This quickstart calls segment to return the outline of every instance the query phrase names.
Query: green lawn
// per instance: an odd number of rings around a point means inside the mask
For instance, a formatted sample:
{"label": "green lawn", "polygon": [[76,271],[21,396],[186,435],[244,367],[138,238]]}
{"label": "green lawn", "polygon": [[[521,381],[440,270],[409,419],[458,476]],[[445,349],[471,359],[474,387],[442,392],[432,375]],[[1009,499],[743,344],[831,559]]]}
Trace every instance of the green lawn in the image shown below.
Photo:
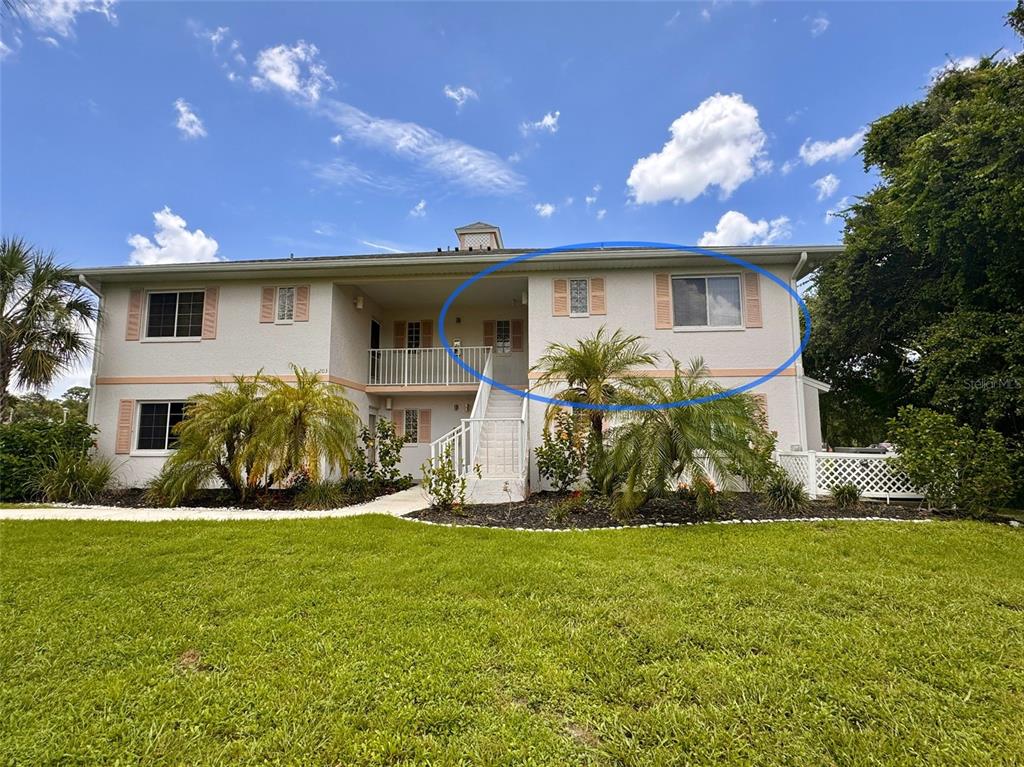
{"label": "green lawn", "polygon": [[0,764],[760,764],[764,765],[1013,764],[1024,760],[1024,532],[978,523],[847,523],[744,525],[558,534],[438,528],[384,518],[212,523],[7,522],[0,524]]}

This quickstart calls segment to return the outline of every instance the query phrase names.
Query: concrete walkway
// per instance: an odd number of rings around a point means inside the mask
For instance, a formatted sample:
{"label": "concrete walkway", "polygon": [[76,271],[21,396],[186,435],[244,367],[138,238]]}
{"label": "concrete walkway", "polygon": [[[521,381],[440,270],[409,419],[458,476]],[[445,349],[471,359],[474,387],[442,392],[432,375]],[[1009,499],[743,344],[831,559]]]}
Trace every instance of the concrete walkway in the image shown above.
{"label": "concrete walkway", "polygon": [[0,520],[85,520],[151,522],[183,520],[206,520],[213,521],[303,519],[348,517],[366,514],[378,514],[399,516],[428,507],[429,503],[420,487],[415,487],[375,499],[366,503],[330,510],[264,510],[221,508],[129,508],[102,506],[74,506],[43,508],[0,509]]}

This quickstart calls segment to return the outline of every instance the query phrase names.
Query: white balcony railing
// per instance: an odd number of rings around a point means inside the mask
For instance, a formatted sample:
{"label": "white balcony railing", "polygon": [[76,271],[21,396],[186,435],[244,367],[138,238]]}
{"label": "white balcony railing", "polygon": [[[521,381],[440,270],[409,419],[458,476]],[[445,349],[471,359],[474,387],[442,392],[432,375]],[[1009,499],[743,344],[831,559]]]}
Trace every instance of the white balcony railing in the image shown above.
{"label": "white balcony railing", "polygon": [[[456,363],[443,347],[411,349],[369,349],[368,385],[385,386],[476,384],[479,380]],[[488,346],[459,347],[456,351],[462,360],[475,370],[483,372],[492,348]]]}

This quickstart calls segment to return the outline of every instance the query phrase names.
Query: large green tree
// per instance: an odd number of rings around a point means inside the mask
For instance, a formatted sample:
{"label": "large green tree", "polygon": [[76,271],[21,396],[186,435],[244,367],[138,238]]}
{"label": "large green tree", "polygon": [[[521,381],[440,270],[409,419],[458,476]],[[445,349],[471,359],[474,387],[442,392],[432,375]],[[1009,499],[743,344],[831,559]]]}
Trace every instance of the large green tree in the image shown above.
{"label": "large green tree", "polygon": [[[1024,341],[1021,328],[1024,315],[1024,56],[1001,52],[966,70],[950,69],[937,77],[922,100],[899,108],[872,123],[862,149],[866,169],[878,171],[880,182],[848,211],[844,236],[845,254],[818,271],[810,303],[815,329],[807,357],[808,372],[834,384],[826,420],[826,436],[833,444],[880,440],[885,422],[904,404],[926,405],[949,413],[975,427],[996,427],[1020,450],[1024,425]],[[1024,4],[1020,0],[1006,23],[1024,35]]]}

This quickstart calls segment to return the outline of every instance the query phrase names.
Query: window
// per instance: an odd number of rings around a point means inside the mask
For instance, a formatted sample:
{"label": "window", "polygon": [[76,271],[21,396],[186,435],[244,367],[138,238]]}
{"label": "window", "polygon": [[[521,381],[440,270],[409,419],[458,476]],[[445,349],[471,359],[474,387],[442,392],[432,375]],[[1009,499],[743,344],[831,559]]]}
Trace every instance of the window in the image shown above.
{"label": "window", "polygon": [[280,323],[288,323],[294,321],[294,311],[295,287],[278,287],[276,322]]}
{"label": "window", "polygon": [[723,277],[672,277],[673,326],[678,327],[740,327],[742,323],[740,303],[740,281],[738,276],[727,276]]}
{"label": "window", "polygon": [[408,442],[415,443],[419,443],[419,411],[406,409],[404,415],[404,434]]}
{"label": "window", "polygon": [[160,403],[140,403],[137,449],[142,450],[164,450],[173,449],[177,443],[177,437],[173,432],[173,427],[183,420],[185,412],[185,402],[162,402]]}
{"label": "window", "polygon": [[204,291],[191,291],[189,292],[155,292],[149,294],[146,337],[150,338],[200,337],[202,333],[204,302]]}
{"label": "window", "polygon": [[406,340],[406,347],[412,349],[417,349],[421,347],[421,323],[418,321],[412,321],[407,323]]}
{"label": "window", "polygon": [[509,353],[511,350],[511,320],[497,320],[495,324],[495,351],[499,353]]}
{"label": "window", "polygon": [[569,279],[570,308],[570,316],[576,316],[587,315],[589,312],[589,287],[587,279]]}

